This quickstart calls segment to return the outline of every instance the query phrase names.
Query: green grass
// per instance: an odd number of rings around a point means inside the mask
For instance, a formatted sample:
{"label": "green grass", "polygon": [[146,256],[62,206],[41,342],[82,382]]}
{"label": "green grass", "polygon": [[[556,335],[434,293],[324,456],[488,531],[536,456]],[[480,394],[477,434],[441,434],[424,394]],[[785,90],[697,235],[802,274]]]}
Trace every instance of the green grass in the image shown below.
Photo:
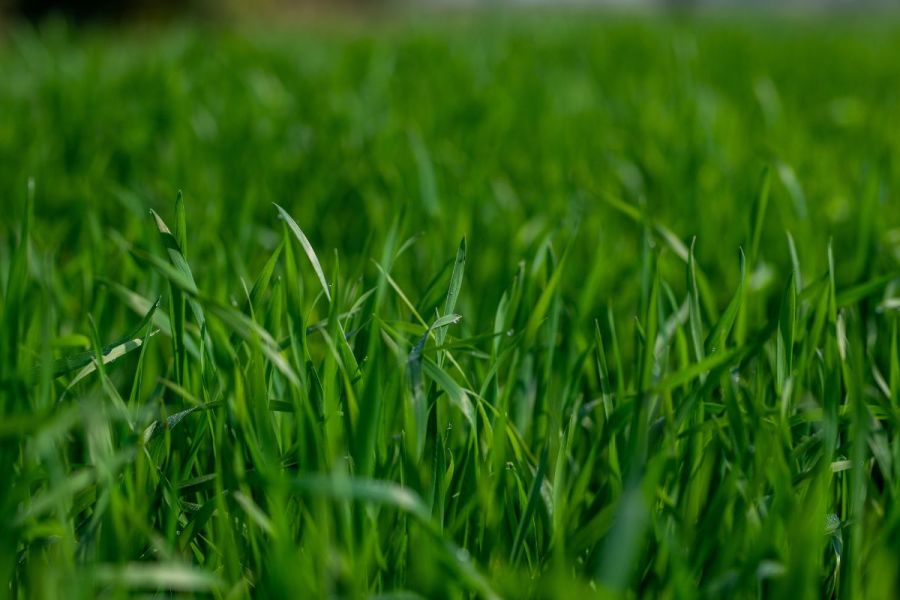
{"label": "green grass", "polygon": [[11,29],[0,46],[0,490],[0,579],[11,598],[128,596],[466,598],[672,597],[885,598],[900,594],[900,359],[897,352],[900,264],[900,27],[889,22],[762,21],[670,23],[569,16],[347,27],[231,31],[183,28],[129,33]]}

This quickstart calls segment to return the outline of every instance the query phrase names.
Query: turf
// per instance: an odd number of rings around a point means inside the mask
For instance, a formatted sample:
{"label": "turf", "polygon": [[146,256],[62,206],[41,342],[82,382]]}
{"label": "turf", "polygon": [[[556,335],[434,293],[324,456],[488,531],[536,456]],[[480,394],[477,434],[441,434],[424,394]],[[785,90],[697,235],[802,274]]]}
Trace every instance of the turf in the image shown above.
{"label": "turf", "polygon": [[191,597],[563,598],[568,597],[896,597],[900,590],[900,365],[897,324],[900,247],[900,27],[889,21],[659,21],[572,16],[235,30],[187,27],[131,32],[12,28],[0,45],[0,316],[0,577],[12,598]]}

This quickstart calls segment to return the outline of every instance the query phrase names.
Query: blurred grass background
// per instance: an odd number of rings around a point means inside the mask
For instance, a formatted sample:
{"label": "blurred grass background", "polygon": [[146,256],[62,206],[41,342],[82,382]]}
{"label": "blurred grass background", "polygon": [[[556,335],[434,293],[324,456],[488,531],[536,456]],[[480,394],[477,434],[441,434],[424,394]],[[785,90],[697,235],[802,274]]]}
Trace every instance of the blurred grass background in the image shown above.
{"label": "blurred grass background", "polygon": [[[819,20],[669,23],[611,18],[477,18],[323,27],[170,28],[131,33],[77,31],[60,22],[13,31],[0,52],[0,97],[6,117],[0,123],[0,182],[10,199],[22,194],[29,176],[38,181],[40,214],[56,216],[47,231],[69,289],[80,289],[78,314],[91,306],[93,285],[78,257],[112,227],[131,240],[142,237],[145,207],[168,206],[177,188],[187,194],[191,219],[208,226],[191,251],[212,272],[232,261],[234,276],[247,275],[247,265],[228,253],[239,247],[264,254],[276,241],[262,224],[272,202],[281,203],[310,224],[310,239],[328,254],[334,247],[353,262],[404,205],[427,241],[409,276],[419,280],[435,266],[428,254],[433,247],[450,248],[465,233],[473,250],[490,247],[469,273],[478,289],[495,289],[547,235],[577,220],[582,224],[570,268],[599,292],[584,302],[634,306],[634,292],[623,286],[639,267],[641,231],[601,200],[609,195],[640,204],[686,243],[696,234],[698,255],[726,298],[735,281],[736,242],[723,249],[721,240],[741,240],[749,225],[743,208],[754,196],[763,165],[774,165],[773,216],[763,233],[765,250],[756,284],[763,287],[787,273],[786,228],[820,252],[806,257],[809,272],[823,271],[827,240],[854,248],[854,259],[839,264],[838,280],[855,282],[894,258],[899,214],[883,204],[897,186],[900,83],[894,57],[900,53],[896,24],[889,22]],[[97,261],[110,252],[97,246]]]}

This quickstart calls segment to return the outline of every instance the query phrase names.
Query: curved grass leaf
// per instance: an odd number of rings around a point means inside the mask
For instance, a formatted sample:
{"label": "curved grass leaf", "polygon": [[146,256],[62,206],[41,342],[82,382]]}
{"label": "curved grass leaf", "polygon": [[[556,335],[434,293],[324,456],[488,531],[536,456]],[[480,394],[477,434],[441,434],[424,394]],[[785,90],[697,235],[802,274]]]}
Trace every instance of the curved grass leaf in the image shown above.
{"label": "curved grass leaf", "polygon": [[[107,345],[102,347],[103,364],[107,364],[116,360],[125,354],[141,346],[142,342],[142,334],[152,321],[160,304],[160,299],[150,305],[139,324],[130,332],[121,338]],[[92,363],[96,355],[93,351],[85,351],[59,359],[54,363],[52,371],[54,377],[59,377],[86,366],[86,368],[70,385],[71,386],[97,368]]]}
{"label": "curved grass leaf", "polygon": [[300,243],[311,264],[322,287],[323,292],[330,303],[332,301],[330,287],[326,279],[318,258],[308,239],[296,222],[280,205],[274,204],[280,216]]}

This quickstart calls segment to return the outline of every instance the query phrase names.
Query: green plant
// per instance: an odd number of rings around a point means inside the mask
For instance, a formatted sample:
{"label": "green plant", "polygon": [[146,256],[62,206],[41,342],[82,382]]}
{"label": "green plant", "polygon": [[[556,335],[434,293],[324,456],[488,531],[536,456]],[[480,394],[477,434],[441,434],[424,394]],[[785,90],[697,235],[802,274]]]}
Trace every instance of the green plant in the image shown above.
{"label": "green plant", "polygon": [[897,591],[900,361],[897,348],[898,217],[896,30],[889,24],[767,23],[698,22],[691,24],[522,17],[514,21],[292,32],[170,30],[127,39],[110,33],[18,30],[0,53],[0,180],[8,213],[0,226],[0,571],[13,597],[119,597],[143,591],[165,595],[293,597],[644,597],[889,597]]}

